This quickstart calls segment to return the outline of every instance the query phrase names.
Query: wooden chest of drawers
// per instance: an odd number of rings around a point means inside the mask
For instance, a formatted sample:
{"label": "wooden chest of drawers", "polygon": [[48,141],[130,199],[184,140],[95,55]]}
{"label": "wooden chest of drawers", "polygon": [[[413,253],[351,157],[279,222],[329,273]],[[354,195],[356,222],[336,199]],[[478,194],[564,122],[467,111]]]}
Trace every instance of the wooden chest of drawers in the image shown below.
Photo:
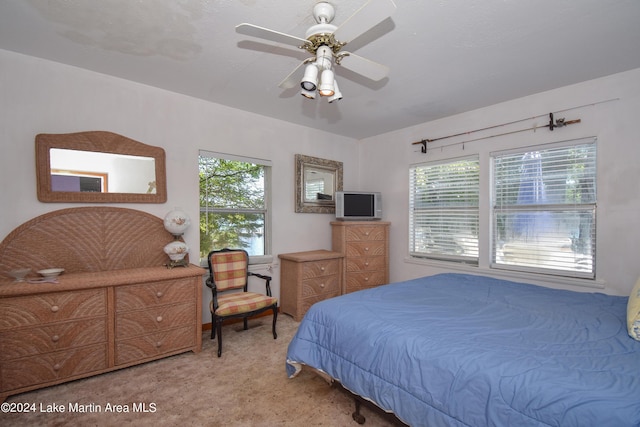
{"label": "wooden chest of drawers", "polygon": [[343,293],[348,293],[389,283],[389,222],[377,221],[331,221],[332,231],[332,247],[333,251],[344,253],[343,277],[344,285]]}
{"label": "wooden chest of drawers", "polygon": [[294,320],[300,321],[311,305],[319,301],[342,294],[342,283],[343,257],[341,253],[323,250],[312,251],[284,254],[279,254],[281,271],[280,290],[280,310],[293,316]]}
{"label": "wooden chest of drawers", "polygon": [[201,348],[202,320],[202,279],[205,269],[191,265],[186,268],[167,269],[163,267],[155,267],[87,273],[63,274],[57,283],[14,283],[0,280],[0,401],[10,395],[93,375],[188,351],[200,352]]}

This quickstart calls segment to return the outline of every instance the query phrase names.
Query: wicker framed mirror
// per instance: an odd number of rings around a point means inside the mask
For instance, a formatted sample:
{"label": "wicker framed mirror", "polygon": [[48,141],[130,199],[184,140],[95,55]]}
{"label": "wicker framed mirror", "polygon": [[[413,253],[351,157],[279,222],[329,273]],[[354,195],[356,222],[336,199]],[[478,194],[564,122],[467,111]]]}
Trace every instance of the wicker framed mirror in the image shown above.
{"label": "wicker framed mirror", "polygon": [[36,167],[38,200],[44,202],[113,203],[165,203],[167,198],[165,153],[162,148],[148,145],[114,133],[102,131],[83,132],[63,134],[37,134],[36,139]]}

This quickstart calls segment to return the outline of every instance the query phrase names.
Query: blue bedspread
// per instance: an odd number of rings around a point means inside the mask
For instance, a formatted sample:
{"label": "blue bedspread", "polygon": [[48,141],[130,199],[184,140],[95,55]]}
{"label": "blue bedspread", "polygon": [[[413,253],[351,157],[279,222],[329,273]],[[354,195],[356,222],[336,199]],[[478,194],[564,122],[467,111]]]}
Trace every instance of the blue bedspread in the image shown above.
{"label": "blue bedspread", "polygon": [[627,298],[594,293],[573,292],[464,274],[443,274],[379,287],[334,298],[313,305],[305,316],[289,346],[286,366],[288,375],[293,377],[303,364],[325,372],[353,392],[394,413],[407,424],[414,426],[640,426],[640,343],[628,337],[625,320]]}

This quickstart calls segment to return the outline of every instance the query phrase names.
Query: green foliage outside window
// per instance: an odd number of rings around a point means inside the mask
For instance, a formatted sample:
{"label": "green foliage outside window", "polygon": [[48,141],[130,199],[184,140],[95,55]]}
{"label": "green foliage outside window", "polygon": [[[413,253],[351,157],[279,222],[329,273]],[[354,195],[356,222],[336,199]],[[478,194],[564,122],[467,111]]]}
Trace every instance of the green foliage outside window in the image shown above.
{"label": "green foliage outside window", "polygon": [[[200,201],[200,257],[205,258],[209,251],[226,247],[247,249],[250,255],[264,255],[264,231],[266,210],[265,193],[265,166],[246,162],[205,156],[201,155],[199,159]],[[262,253],[256,253],[256,241],[261,249]]]}

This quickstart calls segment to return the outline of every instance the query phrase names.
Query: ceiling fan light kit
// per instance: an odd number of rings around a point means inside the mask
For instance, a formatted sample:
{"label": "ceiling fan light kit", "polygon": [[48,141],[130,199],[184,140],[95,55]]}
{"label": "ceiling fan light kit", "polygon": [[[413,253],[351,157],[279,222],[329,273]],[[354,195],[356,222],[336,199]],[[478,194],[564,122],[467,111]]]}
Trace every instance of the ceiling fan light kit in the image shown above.
{"label": "ceiling fan light kit", "polygon": [[327,69],[322,72],[321,77],[321,82],[318,88],[318,91],[321,96],[330,96],[334,95],[334,73],[329,69]]}
{"label": "ceiling fan light kit", "polygon": [[317,82],[318,70],[317,66],[314,64],[308,64],[305,69],[303,77],[301,81],[301,86],[303,90],[310,91],[315,91],[317,86]]}
{"label": "ceiling fan light kit", "polygon": [[335,101],[342,99],[342,94],[339,89],[337,81],[334,80],[334,93],[333,95],[328,97],[328,101],[329,103],[333,103]]}
{"label": "ceiling fan light kit", "polygon": [[301,95],[309,99],[315,99],[316,92],[314,88],[314,90],[307,90],[303,88],[302,87],[300,94],[301,92]]}
{"label": "ceiling fan light kit", "polygon": [[[305,39],[251,24],[243,23],[236,26],[236,31],[242,34],[287,44],[306,50],[314,56],[303,60],[278,86],[287,89],[295,86],[295,75],[298,69],[306,64],[303,77],[300,81],[302,95],[314,100],[316,89],[321,96],[327,97],[329,104],[343,98],[338,88],[333,67],[338,65],[372,80],[381,80],[388,75],[389,69],[385,66],[349,52],[341,52],[342,48],[351,40],[359,36],[392,15],[396,8],[393,0],[369,0],[365,4],[339,26],[331,24],[335,16],[335,9],[330,3],[322,1],[314,5],[313,12],[316,23],[306,31]],[[339,37],[348,41],[338,41]]]}

